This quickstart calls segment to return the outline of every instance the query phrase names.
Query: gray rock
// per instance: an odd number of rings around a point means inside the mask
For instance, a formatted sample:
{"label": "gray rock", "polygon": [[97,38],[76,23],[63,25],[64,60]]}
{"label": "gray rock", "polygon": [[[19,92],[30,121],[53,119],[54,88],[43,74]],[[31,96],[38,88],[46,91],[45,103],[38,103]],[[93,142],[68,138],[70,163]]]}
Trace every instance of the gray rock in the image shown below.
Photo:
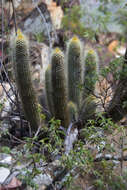
{"label": "gray rock", "polygon": [[105,154],[105,158],[107,159],[111,159],[112,157],[112,155],[110,154]]}
{"label": "gray rock", "polygon": [[49,174],[41,174],[39,175],[34,178],[34,182],[40,186],[41,185],[50,185],[51,184],[53,180]]}
{"label": "gray rock", "polygon": [[47,26],[50,32],[53,31],[52,26],[52,22],[50,16],[50,14],[47,8],[47,5],[45,3],[41,3],[39,6],[39,8],[43,15],[45,19],[46,23],[45,23],[40,14],[38,10],[35,7],[30,14],[18,25],[19,29],[20,27],[24,33],[28,34],[30,33],[35,34],[43,32],[47,37],[47,32],[46,28]]}
{"label": "gray rock", "polygon": [[10,170],[6,168],[2,167],[0,167],[0,184],[4,183],[4,182],[9,175],[10,174]]}
{"label": "gray rock", "polygon": [[[1,101],[1,104],[3,104],[3,108],[0,114],[1,114],[1,117],[6,117],[8,115],[8,111],[9,113],[12,109],[12,104],[11,100],[14,101],[15,101],[15,97],[11,89],[10,90],[10,86],[9,83],[5,82],[7,83],[3,83],[3,85],[5,89],[5,90],[4,89],[3,92],[0,97]],[[8,98],[6,93],[7,92],[9,94],[7,95],[11,98],[10,99]],[[6,89],[6,91],[5,93],[5,91]]]}
{"label": "gray rock", "polygon": [[12,158],[9,154],[1,153],[0,154],[0,163],[3,164],[10,164],[8,165],[12,164]]}
{"label": "gray rock", "polygon": [[96,155],[96,159],[98,159],[102,157],[104,155],[101,153]]}
{"label": "gray rock", "polygon": [[77,140],[78,130],[79,129],[75,128],[73,130],[73,126],[72,122],[69,126],[68,130],[67,131],[66,138],[64,143],[65,149],[65,154],[68,155],[69,153],[73,148],[73,143]]}

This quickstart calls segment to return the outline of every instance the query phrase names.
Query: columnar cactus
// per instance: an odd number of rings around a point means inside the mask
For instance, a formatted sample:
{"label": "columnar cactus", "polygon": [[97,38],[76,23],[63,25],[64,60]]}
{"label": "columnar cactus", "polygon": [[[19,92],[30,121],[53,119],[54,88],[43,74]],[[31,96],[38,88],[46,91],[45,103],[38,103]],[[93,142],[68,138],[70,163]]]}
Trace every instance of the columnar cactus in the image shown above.
{"label": "columnar cactus", "polygon": [[87,97],[91,94],[97,93],[95,91],[95,86],[97,81],[99,68],[97,55],[96,54],[94,50],[92,49],[90,49],[86,54],[85,58],[84,73],[83,82],[84,86],[83,95],[83,99]]}
{"label": "columnar cactus", "polygon": [[69,123],[69,114],[67,106],[67,92],[65,76],[64,69],[64,56],[60,49],[58,48],[56,48],[53,53],[52,55],[51,62],[51,76],[52,84],[53,98],[54,110],[54,114],[56,119],[60,119],[61,121],[62,126],[67,127],[68,127]]}
{"label": "columnar cactus", "polygon": [[71,122],[77,119],[77,107],[73,102],[69,101],[68,104],[69,116],[70,122]]}
{"label": "columnar cactus", "polygon": [[17,89],[18,87],[19,94],[22,104],[26,119],[30,122],[31,128],[34,130],[36,130],[40,124],[40,114],[38,111],[38,104],[37,99],[34,88],[33,89],[32,83],[30,70],[29,65],[29,58],[28,47],[26,37],[22,34],[20,30],[18,30],[17,35],[15,42],[14,54],[15,58],[14,70],[17,84]]}
{"label": "columnar cactus", "polygon": [[84,123],[86,123],[88,119],[92,119],[96,112],[97,104],[97,100],[95,96],[91,95],[90,95],[86,98],[85,98],[84,102],[81,108],[81,110],[79,114],[79,120],[80,120]]}
{"label": "columnar cactus", "polygon": [[82,84],[82,58],[81,60],[82,54],[82,50],[81,43],[78,37],[76,36],[75,36],[69,41],[68,46],[67,55],[68,79],[68,99],[76,104],[78,108],[79,109],[81,101],[81,90],[79,86]]}
{"label": "columnar cactus", "polygon": [[46,70],[45,75],[45,82],[46,94],[47,100],[48,108],[52,116],[54,115],[54,110],[53,99],[52,88],[51,73],[51,65],[49,65]]}

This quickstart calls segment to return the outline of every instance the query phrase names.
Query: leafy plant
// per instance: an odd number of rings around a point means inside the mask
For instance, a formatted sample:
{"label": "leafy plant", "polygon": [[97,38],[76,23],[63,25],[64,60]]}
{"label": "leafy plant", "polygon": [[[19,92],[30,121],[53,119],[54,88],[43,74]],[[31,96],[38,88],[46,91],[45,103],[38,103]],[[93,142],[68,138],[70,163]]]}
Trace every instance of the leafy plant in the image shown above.
{"label": "leafy plant", "polygon": [[67,30],[71,30],[73,33],[83,36],[85,31],[84,25],[82,24],[80,20],[82,13],[82,12],[79,6],[75,6],[70,10],[71,9],[66,9],[65,14],[64,18],[63,16],[62,24],[62,28],[63,28]]}

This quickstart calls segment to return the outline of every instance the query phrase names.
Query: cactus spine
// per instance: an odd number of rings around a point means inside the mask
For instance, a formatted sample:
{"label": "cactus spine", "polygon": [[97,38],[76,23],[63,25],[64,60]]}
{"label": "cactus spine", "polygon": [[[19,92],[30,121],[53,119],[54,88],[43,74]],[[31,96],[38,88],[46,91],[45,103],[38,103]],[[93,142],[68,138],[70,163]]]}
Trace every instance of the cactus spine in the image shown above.
{"label": "cactus spine", "polygon": [[34,130],[36,130],[40,124],[40,114],[38,111],[38,104],[36,95],[34,89],[32,85],[31,75],[29,65],[29,57],[27,41],[25,37],[21,32],[22,31],[18,30],[16,39],[15,44],[15,53],[14,51],[15,56],[15,60],[14,69],[17,85],[18,91],[19,91],[19,95],[21,99],[22,104],[26,119],[30,122],[31,128]]}
{"label": "cactus spine", "polygon": [[82,69],[81,56],[82,52],[81,43],[77,36],[74,36],[70,41],[68,45],[67,55],[68,73],[68,97],[69,95],[68,99],[76,104],[78,108],[79,109],[81,101],[81,90],[78,86],[82,84]]}
{"label": "cactus spine", "polygon": [[97,93],[95,91],[95,87],[98,75],[98,67],[99,69],[98,63],[97,56],[94,50],[90,49],[86,54],[85,60],[84,73],[84,82],[83,80],[84,86],[83,99],[87,97],[91,94]]}
{"label": "cactus spine", "polygon": [[54,109],[52,92],[52,88],[51,75],[51,65],[49,65],[46,70],[45,75],[45,82],[46,94],[48,107],[50,112],[53,117],[54,114]]}
{"label": "cactus spine", "polygon": [[68,127],[69,123],[69,115],[67,105],[67,92],[65,76],[64,69],[64,58],[63,54],[59,48],[56,48],[53,53],[51,60],[51,76],[52,82],[53,98],[54,110],[54,114],[56,119],[60,119],[61,120],[61,124],[65,127]]}

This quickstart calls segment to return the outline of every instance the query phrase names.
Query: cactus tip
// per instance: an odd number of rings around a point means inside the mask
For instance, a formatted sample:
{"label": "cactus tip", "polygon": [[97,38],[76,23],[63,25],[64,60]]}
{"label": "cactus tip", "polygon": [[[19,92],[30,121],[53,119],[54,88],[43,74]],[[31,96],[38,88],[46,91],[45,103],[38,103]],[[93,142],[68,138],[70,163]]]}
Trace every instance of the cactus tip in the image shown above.
{"label": "cactus tip", "polygon": [[22,33],[20,29],[18,29],[17,32],[17,40],[23,40],[24,39],[24,35]]}
{"label": "cactus tip", "polygon": [[68,104],[73,107],[74,103],[71,101],[70,100]]}
{"label": "cactus tip", "polygon": [[60,53],[61,52],[60,48],[56,47],[58,48],[55,48],[54,53]]}
{"label": "cactus tip", "polygon": [[87,52],[92,55],[94,54],[94,50],[92,49],[91,49]]}
{"label": "cactus tip", "polygon": [[80,40],[79,39],[76,35],[74,37],[73,35],[72,42],[76,42]]}

